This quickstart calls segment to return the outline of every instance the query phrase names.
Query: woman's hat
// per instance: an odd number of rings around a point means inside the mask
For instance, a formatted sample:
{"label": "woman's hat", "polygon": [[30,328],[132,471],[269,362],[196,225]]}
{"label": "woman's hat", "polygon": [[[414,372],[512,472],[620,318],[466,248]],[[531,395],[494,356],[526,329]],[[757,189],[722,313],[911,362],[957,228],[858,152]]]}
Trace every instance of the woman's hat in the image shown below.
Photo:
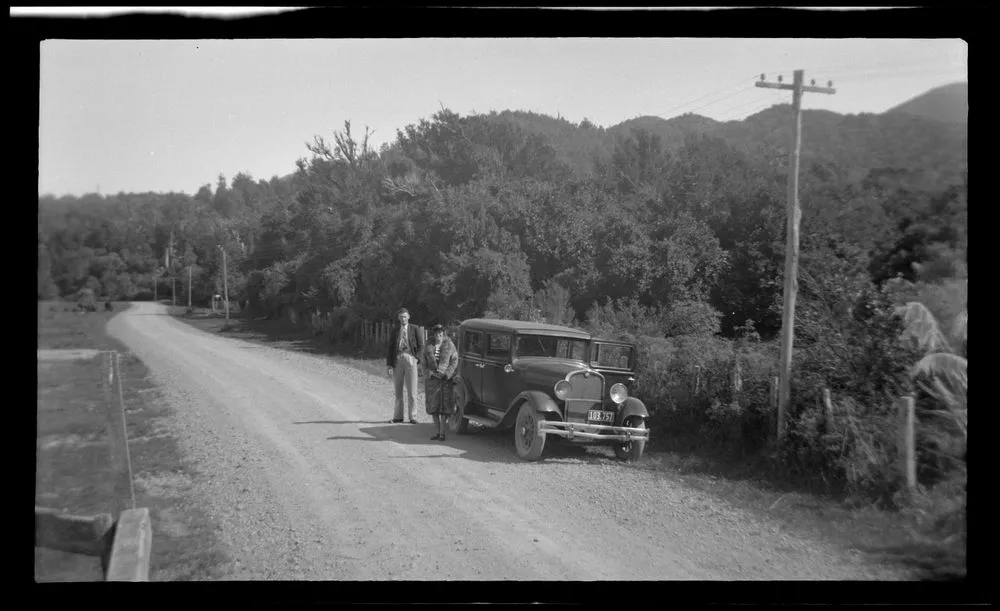
{"label": "woman's hat", "polygon": [[436,324],[431,328],[431,332],[434,333],[440,332],[444,332],[444,327],[440,324]]}

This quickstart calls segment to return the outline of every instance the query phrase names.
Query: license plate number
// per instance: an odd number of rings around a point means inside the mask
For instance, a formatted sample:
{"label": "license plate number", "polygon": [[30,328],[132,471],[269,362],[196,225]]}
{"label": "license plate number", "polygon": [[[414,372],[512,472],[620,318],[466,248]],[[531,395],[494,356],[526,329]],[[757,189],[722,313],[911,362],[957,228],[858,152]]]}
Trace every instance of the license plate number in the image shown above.
{"label": "license plate number", "polygon": [[590,410],[589,409],[587,417],[588,421],[599,422],[613,422],[614,416],[614,412],[610,411]]}

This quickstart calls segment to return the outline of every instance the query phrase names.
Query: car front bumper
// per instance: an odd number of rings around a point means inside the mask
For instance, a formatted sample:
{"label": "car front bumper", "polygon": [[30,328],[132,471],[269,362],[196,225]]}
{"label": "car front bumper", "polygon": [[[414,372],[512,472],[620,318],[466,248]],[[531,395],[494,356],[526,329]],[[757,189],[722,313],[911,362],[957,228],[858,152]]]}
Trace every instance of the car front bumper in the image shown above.
{"label": "car front bumper", "polygon": [[547,420],[539,422],[538,435],[554,435],[570,439],[580,438],[598,441],[619,441],[624,442],[649,439],[649,430],[644,428],[636,428],[617,426],[611,426],[603,424],[589,424]]}

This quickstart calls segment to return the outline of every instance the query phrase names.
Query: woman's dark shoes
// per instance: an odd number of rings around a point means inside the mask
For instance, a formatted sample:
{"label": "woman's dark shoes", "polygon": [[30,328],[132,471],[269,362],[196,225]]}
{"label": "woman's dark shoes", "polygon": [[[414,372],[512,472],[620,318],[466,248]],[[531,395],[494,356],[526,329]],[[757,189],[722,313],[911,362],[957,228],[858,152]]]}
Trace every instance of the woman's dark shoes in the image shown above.
{"label": "woman's dark shoes", "polygon": [[403,421],[403,419],[399,418],[401,419],[393,419],[388,422],[392,423],[402,423]]}
{"label": "woman's dark shoes", "polygon": [[418,421],[415,419],[411,418],[409,421],[410,424],[418,424]]}
{"label": "woman's dark shoes", "polygon": [[440,434],[436,434],[429,439],[432,440],[437,440],[441,439],[441,435]]}
{"label": "woman's dark shoes", "polygon": [[445,434],[442,433],[437,436],[439,441],[445,441],[446,439],[446,438]]}

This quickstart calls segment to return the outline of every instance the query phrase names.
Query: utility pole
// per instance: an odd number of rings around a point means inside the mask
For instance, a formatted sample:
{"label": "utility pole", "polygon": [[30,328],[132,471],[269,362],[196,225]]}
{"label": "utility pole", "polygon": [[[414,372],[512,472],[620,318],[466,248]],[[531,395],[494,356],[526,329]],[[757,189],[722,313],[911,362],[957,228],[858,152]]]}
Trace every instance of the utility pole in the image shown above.
{"label": "utility pole", "polygon": [[804,86],[804,70],[795,70],[792,85],[782,84],[780,74],[777,83],[765,82],[765,75],[761,73],[761,80],[755,83],[757,87],[793,90],[794,135],[789,157],[786,248],[784,283],[782,332],[780,348],[779,399],[777,421],[777,437],[780,444],[784,440],[785,422],[790,404],[790,385],[791,363],[794,333],[794,313],[798,288],[797,277],[799,238],[799,228],[801,213],[798,200],[798,183],[799,159],[801,144],[801,99],[804,92],[833,94],[837,91],[832,86],[832,81],[828,81],[828,87],[816,87],[814,79],[809,86]]}
{"label": "utility pole", "polygon": [[229,324],[229,310],[228,287],[227,262],[226,252],[222,246],[218,246],[222,252],[223,262],[224,298],[226,322],[227,327]]}
{"label": "utility pole", "polygon": [[191,294],[192,282],[192,267],[190,264],[188,267],[189,274],[188,299],[188,310],[190,310],[192,306],[192,298]]}
{"label": "utility pole", "polygon": [[170,240],[167,262],[168,268],[171,273],[172,289],[172,305],[176,307],[176,275],[170,263],[170,256],[172,255],[173,245],[173,232],[171,229]]}

